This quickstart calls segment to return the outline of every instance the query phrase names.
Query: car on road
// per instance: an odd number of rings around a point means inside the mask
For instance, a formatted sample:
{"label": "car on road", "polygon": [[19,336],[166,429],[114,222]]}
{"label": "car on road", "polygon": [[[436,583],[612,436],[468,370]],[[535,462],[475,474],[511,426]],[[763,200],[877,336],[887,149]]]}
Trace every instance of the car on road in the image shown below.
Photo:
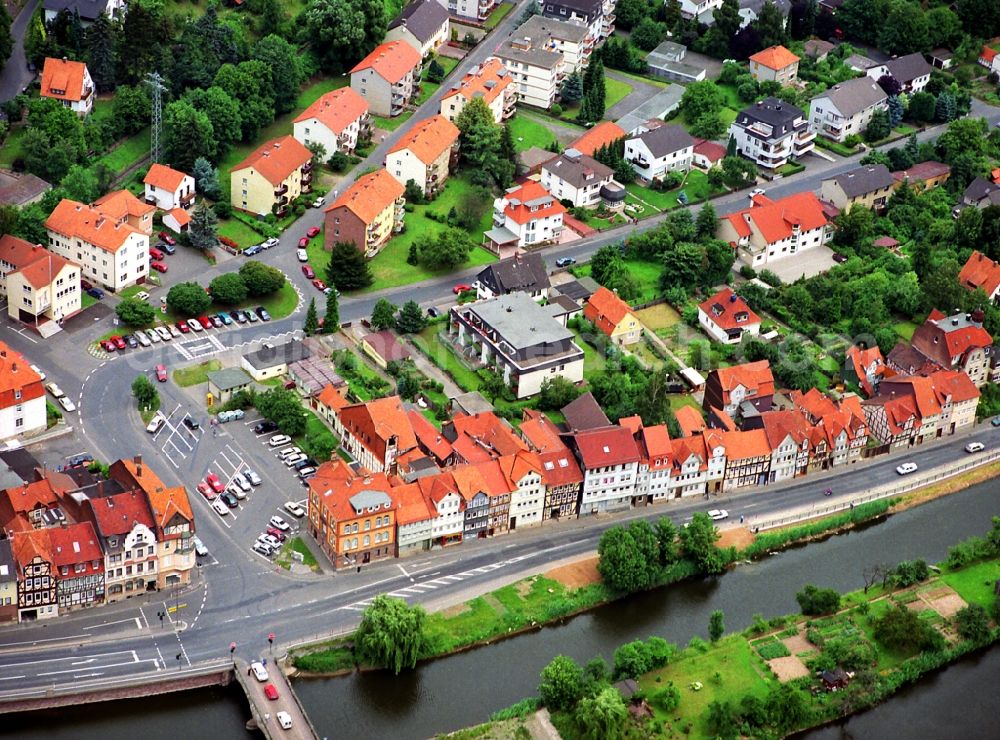
{"label": "car on road", "polygon": [[968,444],[964,448],[967,453],[974,453],[982,451],[985,447],[984,443],[976,442],[972,442]]}
{"label": "car on road", "polygon": [[278,723],[281,727],[283,729],[287,730],[292,728],[292,719],[289,713],[285,711],[280,711],[275,714]]}
{"label": "car on road", "polygon": [[308,254],[306,249],[302,248],[297,248],[296,252],[297,260],[301,263],[307,262],[309,258]]}
{"label": "car on road", "polygon": [[324,202],[324,196],[320,196],[310,203],[311,207],[315,208],[319,208],[323,206]]}
{"label": "car on road", "polygon": [[213,322],[209,317],[205,316],[201,316],[197,318],[203,329],[208,329],[213,327]]}
{"label": "car on road", "polygon": [[252,550],[266,557],[270,557],[272,553],[271,548],[261,542],[257,541],[252,546]]}
{"label": "car on road", "polygon": [[154,260],[149,263],[150,270],[151,269],[161,273],[167,273],[169,269],[167,264],[161,261]]}
{"label": "car on road", "polygon": [[110,336],[110,340],[114,343],[117,349],[122,350],[126,348],[127,344],[122,336],[118,335]]}
{"label": "car on road", "polygon": [[572,257],[563,257],[556,260],[556,267],[567,267],[576,263],[576,259]]}
{"label": "car on road", "polygon": [[708,516],[713,520],[716,521],[727,519],[729,515],[728,511],[724,509],[713,509],[708,512]]}
{"label": "car on road", "polygon": [[904,463],[896,467],[896,471],[898,475],[907,475],[911,473],[916,471],[918,467],[916,463],[908,462],[909,463]]}
{"label": "car on road", "polygon": [[262,480],[258,474],[253,470],[248,468],[241,472],[243,475],[249,482],[254,487],[262,485]]}
{"label": "car on road", "polygon": [[211,501],[215,499],[217,495],[205,481],[200,481],[196,487],[198,491],[205,498],[209,501]]}
{"label": "car on road", "polygon": [[236,484],[241,490],[248,492],[251,490],[251,486],[249,482],[246,478],[242,473],[237,473],[232,477],[232,482]]}
{"label": "car on road", "polygon": [[292,501],[287,501],[283,506],[286,511],[296,517],[299,518],[303,517],[306,513],[304,508],[296,502]]}
{"label": "car on road", "polygon": [[257,306],[255,311],[259,317],[262,321],[266,322],[271,320],[271,316],[264,306]]}
{"label": "car on road", "polygon": [[222,324],[227,326],[233,324],[233,320],[229,314],[224,312],[221,312],[217,315],[220,320]]}
{"label": "car on road", "polygon": [[167,327],[163,326],[158,326],[155,330],[160,337],[164,341],[169,341],[172,339],[172,335],[170,331]]}
{"label": "car on road", "polygon": [[187,324],[190,330],[195,332],[199,332],[203,331],[203,327],[198,319],[192,318],[187,320]]}
{"label": "car on road", "polygon": [[266,698],[273,701],[279,699],[279,693],[273,684],[269,683],[264,686],[264,694]]}
{"label": "car on road", "polygon": [[158,232],[158,237],[167,244],[172,246],[176,246],[176,239],[169,234],[169,233],[165,231]]}
{"label": "car on road", "polygon": [[55,398],[57,399],[65,395],[59,386],[55,382],[51,382],[45,385],[46,390]]}
{"label": "car on road", "polygon": [[45,381],[46,375],[37,365],[33,364],[29,365],[29,366],[39,377],[41,381]]}
{"label": "car on road", "polygon": [[194,418],[189,416],[185,416],[183,420],[184,425],[189,429],[193,431],[200,429],[200,424]]}
{"label": "car on road", "polygon": [[279,240],[273,237],[267,239],[262,245],[264,249],[269,249],[275,247],[279,245]]}
{"label": "car on road", "polygon": [[243,250],[242,254],[247,257],[254,256],[262,251],[261,245],[254,245]]}
{"label": "car on road", "polygon": [[102,349],[107,352],[115,352],[116,350],[114,343],[109,340],[103,340],[99,343]]}
{"label": "car on road", "polygon": [[95,287],[92,287],[86,290],[87,294],[96,299],[99,300],[103,299],[105,295],[103,290]]}
{"label": "car on road", "polygon": [[1000,417],[996,417],[991,420],[991,425],[995,427],[1000,427]]}
{"label": "car on road", "polygon": [[212,508],[221,516],[226,516],[229,512],[229,508],[223,500],[216,498],[211,504]]}
{"label": "car on road", "polygon": [[192,542],[197,556],[203,557],[207,556],[209,552],[207,548],[203,543],[197,536],[192,536]]}
{"label": "car on road", "polygon": [[458,284],[453,287],[453,294],[458,295],[464,292],[471,290],[470,286],[466,284]]}
{"label": "car on road", "polygon": [[286,535],[282,532],[276,528],[272,527],[267,527],[266,534],[275,539],[280,543],[284,542],[286,539]]}
{"label": "car on road", "polygon": [[210,471],[206,476],[205,480],[215,493],[220,493],[224,490],[224,486],[216,473]]}
{"label": "car on road", "polygon": [[189,324],[184,320],[179,320],[176,324],[176,328],[183,334],[188,334],[191,330]]}
{"label": "car on road", "polygon": [[157,364],[155,367],[155,371],[158,382],[167,382],[167,371],[165,365],[161,364]]}
{"label": "car on road", "polygon": [[157,412],[147,426],[145,431],[155,434],[166,422],[166,417],[161,413]]}
{"label": "car on road", "polygon": [[306,236],[311,239],[319,235],[321,230],[319,226],[314,226],[307,229]]}
{"label": "car on road", "polygon": [[303,274],[307,279],[311,280],[315,278],[315,273],[311,266],[307,265],[302,265],[301,269]]}
{"label": "car on road", "polygon": [[278,434],[269,438],[268,442],[269,446],[273,447],[277,447],[281,445],[289,443],[292,439],[287,435],[282,434]]}
{"label": "car on road", "polygon": [[239,501],[236,496],[231,493],[227,491],[219,495],[222,501],[231,509],[236,509],[239,505]]}
{"label": "car on road", "polygon": [[290,530],[290,525],[286,521],[280,517],[274,514],[269,520],[269,524],[283,532]]}
{"label": "car on road", "polygon": [[262,683],[267,682],[269,677],[266,669],[262,663],[257,661],[251,663],[250,669],[258,681]]}
{"label": "car on road", "polygon": [[275,422],[268,420],[264,420],[259,422],[252,427],[253,432],[258,435],[276,431],[279,428]]}
{"label": "car on road", "polygon": [[439,317],[440,313],[439,309],[433,306],[426,308],[426,312],[429,317],[434,318]]}
{"label": "car on road", "polygon": [[299,249],[304,249],[308,247],[309,241],[309,237],[301,237],[296,244]]}
{"label": "car on road", "polygon": [[312,285],[318,290],[325,293],[327,286],[323,280],[319,279],[312,280]]}
{"label": "car on road", "polygon": [[765,195],[765,189],[759,187],[752,190],[749,194],[749,196],[751,199],[759,195]]}
{"label": "car on road", "polygon": [[65,396],[58,399],[58,402],[65,412],[74,412],[78,409],[69,397]]}

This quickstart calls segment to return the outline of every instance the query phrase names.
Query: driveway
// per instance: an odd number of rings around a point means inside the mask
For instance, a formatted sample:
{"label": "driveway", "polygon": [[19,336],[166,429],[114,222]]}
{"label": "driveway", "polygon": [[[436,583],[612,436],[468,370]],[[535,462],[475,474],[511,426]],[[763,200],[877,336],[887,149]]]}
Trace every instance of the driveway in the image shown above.
{"label": "driveway", "polygon": [[785,283],[791,283],[801,278],[808,278],[827,271],[837,264],[833,258],[834,251],[826,246],[821,245],[801,252],[793,259],[778,260],[773,263],[769,262],[765,267],[775,273]]}
{"label": "driveway", "polygon": [[0,102],[9,100],[16,96],[36,75],[28,70],[24,49],[24,42],[27,26],[39,4],[39,0],[30,0],[13,21],[10,31],[14,39],[14,46],[10,57],[0,72]]}

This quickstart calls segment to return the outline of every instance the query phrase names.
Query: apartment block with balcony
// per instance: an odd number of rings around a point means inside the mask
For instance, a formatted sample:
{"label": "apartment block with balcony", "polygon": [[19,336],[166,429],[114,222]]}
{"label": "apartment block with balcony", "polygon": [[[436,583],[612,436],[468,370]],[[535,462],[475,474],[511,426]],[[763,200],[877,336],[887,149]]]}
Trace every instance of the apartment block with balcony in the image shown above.
{"label": "apartment block with balcony", "polygon": [[293,120],[293,137],[307,147],[315,143],[321,144],[329,156],[338,151],[349,154],[355,151],[359,137],[371,134],[372,126],[368,102],[352,88],[344,87],[324,94]]}
{"label": "apartment block with balcony", "polygon": [[563,218],[567,209],[537,181],[528,180],[521,186],[508,189],[504,195],[494,201],[493,228],[484,234],[486,247],[499,255],[500,247],[535,245],[558,241],[563,231]]}
{"label": "apartment block with balcony", "polygon": [[175,208],[189,209],[194,203],[196,191],[195,181],[193,177],[185,173],[158,163],[152,163],[143,181],[145,189],[145,202],[162,210],[169,211]]}
{"label": "apartment block with balcony", "polygon": [[497,0],[437,0],[437,2],[447,9],[450,15],[474,20],[482,22],[486,20],[497,5]]}
{"label": "apartment block with balcony", "polygon": [[57,100],[81,117],[85,117],[92,111],[95,98],[95,87],[87,66],[84,62],[71,61],[67,59],[45,58],[39,96]]}
{"label": "apartment block with balcony", "polygon": [[515,113],[518,96],[511,76],[501,60],[491,56],[475,69],[469,72],[442,97],[440,107],[440,114],[453,123],[469,101],[477,97],[483,100],[492,113],[496,123],[501,124]]}
{"label": "apartment block with balcony", "polygon": [[716,236],[732,245],[737,253],[737,257],[742,263],[758,269],[773,261],[789,258],[804,251],[826,244],[832,239],[833,227],[821,203],[813,192],[803,192],[778,200],[772,200],[763,195],[757,195],[752,198],[750,207],[720,218]]}
{"label": "apartment block with balcony", "polygon": [[[53,328],[57,331],[59,322],[81,311],[80,266],[42,247],[10,235],[5,235],[0,238],[0,295],[7,298],[8,314],[11,318],[39,328],[41,334],[46,337]],[[41,326],[55,322],[43,332]]]}
{"label": "apartment block with balcony", "polygon": [[311,189],[312,173],[312,153],[300,142],[289,134],[266,142],[230,171],[232,205],[239,210],[262,216],[273,213],[279,217],[286,215],[291,201]]}
{"label": "apartment block with balcony", "polygon": [[875,81],[867,77],[860,77],[837,84],[812,99],[810,105],[809,126],[812,131],[834,141],[843,142],[849,135],[861,135],[867,127],[875,111],[888,109],[888,96]]}
{"label": "apartment block with balcony", "polygon": [[459,129],[443,115],[435,115],[416,124],[392,147],[387,155],[385,166],[390,175],[403,185],[412,180],[426,196],[432,198],[440,192],[448,178],[451,166],[458,160]]}
{"label": "apartment block with balcony", "polygon": [[500,45],[496,53],[510,74],[520,102],[546,109],[557,101],[562,82],[567,73],[564,57],[561,52],[546,49],[541,41],[516,36]]}
{"label": "apartment block with balcony", "polygon": [[539,48],[562,53],[564,58],[565,72],[582,71],[587,65],[596,42],[589,29],[582,21],[572,21],[549,18],[539,15],[533,15],[513,32],[512,37],[516,39],[528,39],[534,42]]}
{"label": "apartment block with balcony", "polygon": [[325,248],[331,251],[334,243],[344,241],[352,242],[369,257],[376,255],[393,235],[401,230],[405,213],[405,187],[384,169],[360,177],[325,210]]}
{"label": "apartment block with balcony", "polygon": [[615,27],[615,0],[541,0],[540,5],[543,18],[579,23],[587,26],[589,34],[594,43],[598,43],[613,34]]}
{"label": "apartment block with balcony", "polygon": [[768,97],[740,112],[728,131],[735,140],[737,152],[766,170],[775,170],[813,150],[815,137],[802,110],[774,97]]}
{"label": "apartment block with balcony", "polygon": [[372,114],[385,117],[399,116],[416,93],[422,58],[420,52],[404,41],[386,41],[377,47],[351,70],[351,88],[367,101]]}

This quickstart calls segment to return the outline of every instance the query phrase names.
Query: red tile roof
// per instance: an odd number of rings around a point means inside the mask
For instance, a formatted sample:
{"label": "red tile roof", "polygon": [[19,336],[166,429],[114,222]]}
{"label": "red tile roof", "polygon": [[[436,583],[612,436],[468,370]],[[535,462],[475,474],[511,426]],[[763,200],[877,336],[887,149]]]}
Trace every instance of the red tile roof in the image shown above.
{"label": "red tile roof", "polygon": [[876,375],[884,375],[886,368],[882,353],[877,345],[866,349],[854,345],[847,350],[846,357],[851,363],[860,385],[867,395],[872,395],[874,391],[872,384],[868,381],[866,369],[874,363],[877,367]]}
{"label": "red tile roof", "polygon": [[184,172],[179,171],[163,164],[155,163],[152,164],[143,180],[143,183],[172,193],[177,191],[186,176]]}
{"label": "red tile roof", "polygon": [[340,418],[346,430],[375,455],[377,459],[384,459],[388,441],[391,437],[396,436],[396,448],[399,453],[417,446],[417,440],[407,415],[398,396],[391,396],[367,402],[352,405],[339,410]]}
{"label": "red tile roof", "polygon": [[455,95],[461,95],[469,101],[476,97],[481,97],[488,105],[508,87],[512,81],[511,74],[498,74],[506,69],[500,59],[492,57],[475,70],[464,75],[457,86],[444,94],[442,101]]}
{"label": "red tile roof", "polygon": [[508,203],[504,210],[505,215],[509,217],[516,223],[520,225],[550,216],[566,213],[566,208],[557,200],[537,181],[529,180],[517,188],[510,190],[502,196]]}
{"label": "red tile roof", "polygon": [[320,392],[317,396],[317,402],[335,411],[350,405],[349,401],[345,397],[339,388],[329,382]]}
{"label": "red tile roof", "polygon": [[281,184],[298,169],[311,161],[312,154],[305,146],[289,134],[266,142],[258,148],[232,169],[233,173],[243,169],[253,168],[271,184],[277,186]]}
{"label": "red tile roof", "polygon": [[14,271],[20,273],[28,283],[36,289],[50,286],[55,279],[66,266],[75,264],[44,248],[10,235],[3,235],[0,239],[0,261],[5,262],[15,267]]}
{"label": "red tile roof", "polygon": [[392,503],[385,511],[391,511],[397,508],[396,503],[391,494],[393,489],[385,475],[381,472],[364,476],[356,475],[342,459],[336,458],[321,464],[313,478],[309,479],[309,491],[318,495],[321,507],[327,510],[335,523],[353,519],[365,514],[365,510],[357,511],[349,500],[360,493],[369,491],[385,493]]}
{"label": "red tile roof", "polygon": [[407,43],[402,41],[390,41],[382,44],[377,47],[351,70],[351,74],[368,69],[372,69],[383,78],[391,84],[397,83],[421,63],[421,54]]}
{"label": "red tile roof", "polygon": [[84,62],[53,58],[46,58],[43,66],[40,96],[74,102],[82,100],[85,96],[85,91],[84,87],[87,67]]}
{"label": "red tile roof", "polygon": [[155,212],[156,207],[141,200],[127,190],[116,190],[108,193],[94,202],[91,206],[103,215],[121,222],[129,217],[140,218]]}
{"label": "red tile roof", "polygon": [[[103,553],[94,528],[90,522],[84,522],[61,527],[55,527],[44,530],[49,534],[51,556],[53,565],[57,567],[86,564],[85,572],[79,573],[72,569],[67,577],[79,577],[103,572]],[[59,578],[60,573],[55,570],[54,575]]]}
{"label": "red tile roof", "polygon": [[792,236],[794,226],[798,225],[802,233],[823,227],[829,222],[821,203],[813,192],[801,192],[773,202],[764,195],[758,195],[753,198],[751,207],[723,217],[727,219],[741,237],[748,237],[752,234],[748,221],[754,225],[767,243],[773,243]]}
{"label": "red tile roof", "polygon": [[959,281],[963,286],[972,290],[982,288],[989,298],[1000,288],[1000,265],[989,258],[977,249],[971,255],[959,273],[958,277]]}
{"label": "red tile roof", "polygon": [[727,394],[739,385],[749,389],[757,389],[757,395],[773,395],[774,389],[774,378],[767,359],[754,362],[741,364],[723,368],[719,368],[712,372],[718,376],[721,387]]}
{"label": "red tile roof", "polygon": [[652,461],[662,458],[668,463],[672,452],[672,445],[668,430],[665,424],[661,424],[649,427],[645,427],[640,431],[640,436],[647,460]]}
{"label": "red tile roof", "polygon": [[143,524],[152,530],[154,525],[146,499],[143,495],[135,491],[131,491],[109,496],[88,498],[88,500],[99,534],[105,537],[130,533],[135,524]]}
{"label": "red tile roof", "polygon": [[640,458],[639,450],[634,438],[629,430],[621,427],[609,427],[602,429],[597,429],[579,432],[574,435],[574,439],[585,469],[619,465],[637,462]]}
{"label": "red tile roof", "polygon": [[516,435],[511,427],[492,412],[485,412],[472,415],[458,414],[444,426],[443,433],[450,440],[454,452],[467,462],[480,462],[527,449],[525,443]]}
{"label": "red tile roof", "polygon": [[45,392],[39,374],[33,370],[23,356],[0,340],[0,409],[9,409],[14,406],[28,401],[43,397]]}
{"label": "red tile roof", "polygon": [[694,154],[704,157],[714,164],[720,161],[726,156],[726,148],[718,143],[695,137],[693,150]]}
{"label": "red tile roof", "polygon": [[630,306],[615,293],[605,287],[601,286],[597,291],[590,296],[584,307],[584,316],[595,324],[597,328],[607,335],[610,336],[619,325],[624,320],[632,313]]}
{"label": "red tile roof", "polygon": [[369,110],[368,102],[358,93],[350,87],[343,87],[324,94],[294,119],[293,123],[303,122],[314,118],[334,134],[339,135],[353,123],[363,117]]}
{"label": "red tile roof", "polygon": [[458,127],[442,115],[438,114],[417,123],[389,150],[389,154],[405,150],[409,150],[419,161],[426,165],[431,165],[457,142],[459,135]]}
{"label": "red tile roof", "polygon": [[191,214],[183,208],[178,207],[170,210],[165,214],[172,217],[181,228],[191,223],[192,218]]}
{"label": "red tile roof", "polygon": [[19,569],[22,569],[36,557],[46,562],[52,563],[52,555],[48,531],[44,529],[28,529],[11,533],[12,547],[12,552]]}
{"label": "red tile roof", "polygon": [[704,418],[698,410],[691,406],[685,405],[676,410],[674,414],[684,436],[691,436],[699,433],[707,428]]}
{"label": "red tile roof", "polygon": [[452,455],[452,447],[449,441],[445,439],[440,430],[436,429],[429,420],[416,410],[410,409],[407,414],[420,447],[437,460],[438,464],[442,464]]}
{"label": "red tile roof", "polygon": [[781,45],[776,45],[762,50],[749,57],[750,62],[755,62],[774,71],[779,71],[797,62],[801,59],[785,47]]}
{"label": "red tile roof", "polygon": [[988,64],[992,63],[993,59],[997,56],[998,52],[997,50],[993,49],[986,45],[984,45],[980,54],[980,59],[984,60]]}
{"label": "red tile roof", "polygon": [[766,432],[761,428],[747,431],[733,431],[723,433],[723,444],[725,448],[727,460],[737,460],[760,457],[770,457],[772,450],[768,441]]}
{"label": "red tile roof", "polygon": [[723,330],[728,330],[747,327],[761,323],[760,317],[753,312],[742,298],[736,294],[731,288],[727,287],[699,305],[699,309],[714,323]]}
{"label": "red tile roof", "polygon": [[49,509],[58,505],[59,499],[49,481],[45,479],[6,489],[0,493],[0,528],[9,531],[17,529],[19,525],[18,517],[36,509]]}
{"label": "red tile roof", "polygon": [[596,150],[628,135],[618,124],[610,121],[604,121],[592,127],[570,144],[569,148],[573,148],[585,155],[592,156]]}
{"label": "red tile roof", "polygon": [[71,239],[79,239],[106,251],[114,253],[123,246],[129,237],[142,232],[125,222],[118,223],[115,219],[104,214],[92,207],[69,199],[62,199],[45,222],[45,227]]}
{"label": "red tile roof", "polygon": [[392,207],[396,199],[403,196],[405,188],[383,168],[374,172],[361,176],[330,205],[324,211],[329,212],[342,207],[352,211],[365,225],[370,225],[388,208]]}
{"label": "red tile roof", "polygon": [[390,495],[396,505],[396,523],[400,526],[431,520],[437,515],[436,509],[422,491],[416,483],[393,486]]}
{"label": "red tile roof", "polygon": [[112,478],[116,479],[125,487],[136,486],[146,494],[157,531],[158,539],[172,539],[181,537],[179,533],[167,535],[165,531],[177,516],[188,523],[194,532],[194,517],[186,490],[183,486],[167,487],[148,465],[141,461],[137,464],[136,459],[121,459],[112,464],[111,469]]}

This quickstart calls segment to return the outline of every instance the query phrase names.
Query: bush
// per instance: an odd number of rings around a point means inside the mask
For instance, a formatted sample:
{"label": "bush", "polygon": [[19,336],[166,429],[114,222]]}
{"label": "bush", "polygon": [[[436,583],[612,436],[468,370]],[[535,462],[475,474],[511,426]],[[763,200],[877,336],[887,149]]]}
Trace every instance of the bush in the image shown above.
{"label": "bush", "polygon": [[759,276],[762,281],[773,287],[780,287],[782,283],[781,279],[775,273],[767,269],[759,271]]}
{"label": "bush", "polygon": [[563,109],[561,105],[557,103],[553,103],[550,108],[551,114],[556,117],[561,117],[563,113]]}
{"label": "bush", "polygon": [[915,649],[932,651],[941,649],[944,645],[944,638],[929,624],[921,619],[918,614],[902,604],[896,604],[879,617],[874,620],[874,635],[877,640],[888,648],[898,650],[908,650]]}
{"label": "bush", "polygon": [[667,686],[661,688],[655,691],[650,697],[650,701],[664,712],[669,713],[674,711],[679,705],[681,696],[679,691],[672,682],[668,682]]}
{"label": "bush", "polygon": [[856,134],[852,134],[845,137],[843,144],[848,148],[852,149],[857,147],[861,143],[862,137]]}
{"label": "bush", "polygon": [[893,572],[893,579],[898,587],[904,588],[927,579],[929,575],[929,571],[926,561],[918,559],[913,561],[904,561],[897,565]]}
{"label": "bush", "polygon": [[[231,202],[227,200],[220,199],[214,203],[213,208],[218,218],[223,219],[227,219],[231,217],[233,212]],[[223,241],[223,237],[219,237],[219,242]]]}
{"label": "bush", "polygon": [[972,604],[960,610],[955,617],[956,627],[959,634],[963,639],[976,643],[985,642],[990,636],[989,616],[985,608],[978,604]]}
{"label": "bush", "polygon": [[840,595],[834,589],[821,589],[809,583],[803,590],[796,594],[796,599],[799,604],[803,614],[809,616],[835,613],[840,607]]}
{"label": "bush", "polygon": [[767,660],[783,657],[787,657],[791,654],[787,647],[781,642],[775,638],[756,644],[755,649],[762,659]]}
{"label": "bush", "polygon": [[740,272],[741,276],[749,280],[757,277],[757,273],[755,269],[748,265],[741,265]]}

